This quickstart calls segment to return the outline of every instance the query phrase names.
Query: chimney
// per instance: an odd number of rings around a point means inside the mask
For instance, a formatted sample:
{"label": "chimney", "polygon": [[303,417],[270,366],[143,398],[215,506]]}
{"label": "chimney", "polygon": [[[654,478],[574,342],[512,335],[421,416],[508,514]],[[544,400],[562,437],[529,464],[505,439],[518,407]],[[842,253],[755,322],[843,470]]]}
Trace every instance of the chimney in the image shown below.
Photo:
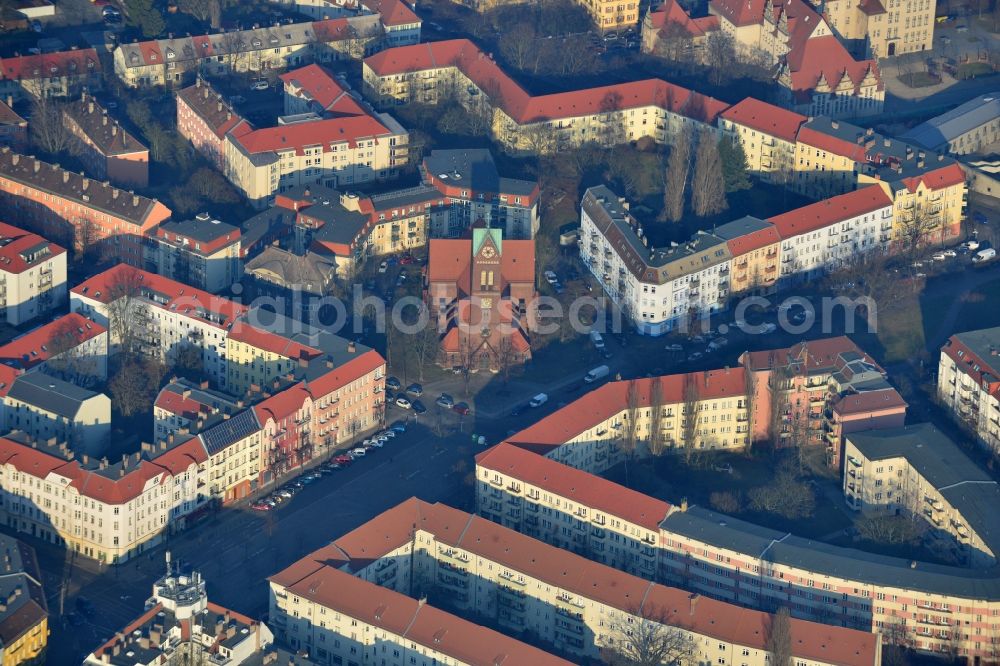
{"label": "chimney", "polygon": [[132,199],[132,203],[134,207],[137,207],[139,203],[139,196],[137,195],[133,195]]}
{"label": "chimney", "polygon": [[108,123],[108,117],[106,114],[102,116],[102,126],[106,126]]}
{"label": "chimney", "polygon": [[839,129],[839,122],[834,120],[834,121],[831,122],[831,128],[834,129]]}
{"label": "chimney", "polygon": [[298,360],[298,364],[300,368],[307,368],[308,366],[308,359],[304,357],[300,357]]}
{"label": "chimney", "polygon": [[118,131],[118,127],[117,123],[112,126],[112,135],[113,137],[117,136]]}
{"label": "chimney", "polygon": [[68,183],[69,177],[69,172],[64,170],[63,175],[63,183]]}
{"label": "chimney", "polygon": [[350,353],[355,353],[356,351],[356,345],[354,341],[349,341],[347,345],[347,352]]}
{"label": "chimney", "polygon": [[40,161],[36,159],[34,163],[34,172],[37,173],[40,171],[41,165]]}
{"label": "chimney", "polygon": [[89,114],[93,114],[95,109],[94,108],[94,103],[91,99],[91,101],[89,101],[87,105],[88,111]]}
{"label": "chimney", "polygon": [[697,604],[700,597],[699,593],[694,593],[689,596],[689,615],[693,616],[695,613]]}
{"label": "chimney", "polygon": [[86,177],[82,179],[82,188],[85,192],[88,189],[89,185],[90,179]]}
{"label": "chimney", "polygon": [[113,199],[115,199],[116,200],[119,196],[119,191],[116,187],[114,190],[113,188]]}
{"label": "chimney", "polygon": [[18,165],[20,159],[20,155],[16,154],[12,154],[12,163],[14,166]]}
{"label": "chimney", "polygon": [[223,107],[223,105],[221,101],[217,103],[217,111],[221,112]]}
{"label": "chimney", "polygon": [[200,389],[205,390],[209,389],[209,384],[208,380],[202,380],[199,385]]}

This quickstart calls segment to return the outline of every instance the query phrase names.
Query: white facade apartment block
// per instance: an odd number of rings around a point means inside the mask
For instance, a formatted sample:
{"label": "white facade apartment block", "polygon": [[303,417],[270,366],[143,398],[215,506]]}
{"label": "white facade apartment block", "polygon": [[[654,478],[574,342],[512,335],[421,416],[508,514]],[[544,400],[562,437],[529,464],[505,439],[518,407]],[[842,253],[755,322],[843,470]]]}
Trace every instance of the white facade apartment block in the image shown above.
{"label": "white facade apartment block", "polygon": [[31,265],[20,271],[12,271],[0,260],[0,310],[9,325],[16,326],[42,315],[65,304],[67,297],[67,252],[60,251],[39,262]]}

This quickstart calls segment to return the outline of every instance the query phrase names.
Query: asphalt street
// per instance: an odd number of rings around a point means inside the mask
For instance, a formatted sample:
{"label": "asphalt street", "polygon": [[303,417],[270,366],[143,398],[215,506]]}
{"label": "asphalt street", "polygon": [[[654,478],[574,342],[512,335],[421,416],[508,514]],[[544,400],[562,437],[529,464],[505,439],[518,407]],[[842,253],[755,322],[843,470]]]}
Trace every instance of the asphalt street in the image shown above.
{"label": "asphalt street", "polygon": [[69,567],[63,550],[29,539],[37,549],[43,570],[52,619],[48,663],[64,664],[79,663],[83,657],[141,613],[154,581],[164,572],[164,551],[169,548],[175,560],[200,571],[207,579],[210,600],[258,618],[268,610],[266,578],[302,556],[354,528],[383,511],[412,496],[468,508],[473,493],[463,486],[463,479],[473,468],[474,449],[467,434],[457,433],[440,439],[421,426],[415,426],[380,450],[376,450],[347,468],[307,486],[290,501],[270,512],[257,512],[245,507],[224,510],[182,534],[173,537],[167,545],[120,567],[99,567],[96,563],[79,558],[73,566],[63,611],[68,615],[74,608],[77,595],[92,601],[96,611],[78,627],[59,620],[60,583]]}

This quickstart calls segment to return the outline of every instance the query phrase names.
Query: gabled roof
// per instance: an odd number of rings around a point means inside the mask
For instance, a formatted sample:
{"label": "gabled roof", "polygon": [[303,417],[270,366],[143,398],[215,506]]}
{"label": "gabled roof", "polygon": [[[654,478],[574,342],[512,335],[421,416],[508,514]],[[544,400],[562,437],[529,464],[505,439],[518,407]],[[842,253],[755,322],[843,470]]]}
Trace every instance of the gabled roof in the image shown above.
{"label": "gabled roof", "polygon": [[98,75],[101,71],[100,60],[94,47],[45,54],[0,58],[0,80],[24,80],[54,78],[66,76]]}
{"label": "gabled roof", "polygon": [[774,224],[782,239],[786,239],[810,232],[888,207],[892,207],[892,201],[882,188],[874,185],[829,198],[771,218],[769,221]]}
{"label": "gabled roof", "polygon": [[230,132],[230,138],[248,154],[267,153],[292,150],[301,155],[305,147],[320,147],[327,153],[330,149],[330,144],[337,144],[345,142],[352,146],[356,146],[358,141],[385,138],[393,135],[393,131],[373,116],[363,115],[320,119],[257,129],[237,135]]}
{"label": "gabled roof", "polygon": [[693,38],[698,38],[706,36],[707,32],[719,29],[719,20],[717,16],[711,16],[693,19],[689,15],[677,0],[667,0],[658,8],[649,12],[648,19],[653,27],[661,34],[665,35],[672,26],[677,26]]}
{"label": "gabled roof", "polygon": [[24,230],[15,226],[0,222],[0,273],[18,274],[66,252],[64,248],[36,234]]}
{"label": "gabled roof", "polygon": [[807,39],[798,44],[785,56],[793,94],[811,93],[822,80],[833,91],[840,90],[845,81],[848,90],[853,94],[858,94],[865,79],[871,77],[878,90],[884,88],[877,63],[873,60],[855,60],[835,35],[826,35]]}
{"label": "gabled roof", "polygon": [[7,393],[6,397],[70,420],[75,419],[83,403],[101,394],[80,387],[42,372],[33,372],[17,376]]}
{"label": "gabled roof", "polygon": [[315,63],[283,73],[278,77],[284,82],[286,94],[290,94],[315,102],[321,110],[331,115],[367,115],[366,111],[327,70]]}
{"label": "gabled roof", "polygon": [[726,120],[739,124],[794,144],[800,127],[809,119],[805,116],[751,97],[747,97],[722,112],[721,117]]}
{"label": "gabled roof", "polygon": [[532,97],[471,41],[462,38],[387,49],[365,59],[365,66],[380,76],[407,73],[430,69],[456,67],[498,105],[507,115],[520,124],[599,114],[607,111],[610,105],[619,110],[655,106],[704,122],[711,122],[729,105],[659,79],[654,79]]}
{"label": "gabled roof", "polygon": [[0,347],[0,363],[19,370],[26,370],[46,361],[53,356],[52,340],[58,338],[58,348],[73,341],[78,345],[105,334],[108,330],[102,325],[75,312],[58,317],[49,323],[32,330]]}

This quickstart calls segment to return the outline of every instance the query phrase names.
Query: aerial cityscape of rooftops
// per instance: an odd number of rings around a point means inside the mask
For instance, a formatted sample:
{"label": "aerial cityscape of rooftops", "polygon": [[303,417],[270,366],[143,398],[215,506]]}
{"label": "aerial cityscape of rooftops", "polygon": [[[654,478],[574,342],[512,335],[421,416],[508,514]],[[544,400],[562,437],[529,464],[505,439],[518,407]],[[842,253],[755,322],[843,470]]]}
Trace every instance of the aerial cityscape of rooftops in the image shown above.
{"label": "aerial cityscape of rooftops", "polygon": [[1000,0],[0,0],[0,665],[171,666],[815,666],[1000,663]]}

